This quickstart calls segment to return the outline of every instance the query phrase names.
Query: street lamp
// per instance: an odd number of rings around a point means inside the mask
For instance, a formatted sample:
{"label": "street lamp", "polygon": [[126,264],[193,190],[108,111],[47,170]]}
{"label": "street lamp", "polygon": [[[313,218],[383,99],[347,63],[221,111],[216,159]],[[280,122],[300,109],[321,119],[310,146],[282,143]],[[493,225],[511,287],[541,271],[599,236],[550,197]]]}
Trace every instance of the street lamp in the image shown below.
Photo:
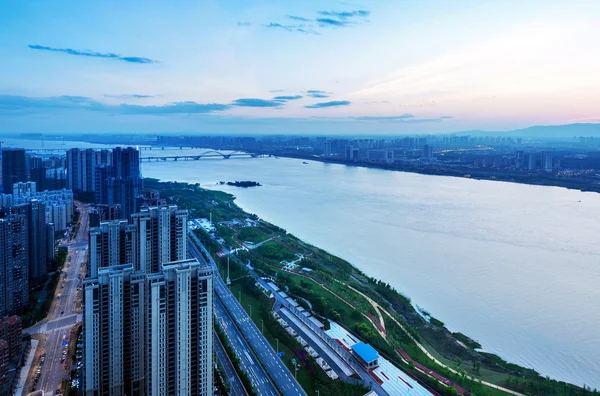
{"label": "street lamp", "polygon": [[261,334],[264,334],[264,322],[262,318],[261,321]]}
{"label": "street lamp", "polygon": [[278,355],[279,352],[279,347],[278,349],[279,341],[277,337],[276,340],[277,350],[276,348],[277,352]]}
{"label": "street lamp", "polygon": [[251,319],[252,316],[251,303],[250,305],[249,303],[249,315],[251,320],[252,318]]}
{"label": "street lamp", "polygon": [[239,299],[240,305],[241,303],[241,290],[238,291]]}

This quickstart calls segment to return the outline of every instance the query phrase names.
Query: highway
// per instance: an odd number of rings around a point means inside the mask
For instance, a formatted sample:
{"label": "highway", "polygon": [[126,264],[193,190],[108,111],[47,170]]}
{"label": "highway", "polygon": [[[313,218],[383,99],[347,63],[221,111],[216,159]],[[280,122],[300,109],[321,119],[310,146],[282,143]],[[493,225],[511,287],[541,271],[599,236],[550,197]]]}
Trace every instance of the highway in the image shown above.
{"label": "highway", "polygon": [[227,377],[226,380],[228,381],[230,389],[229,390],[230,394],[234,396],[247,396],[248,394],[245,389],[234,367],[217,335],[213,332],[213,343],[215,354],[220,365],[223,369]]}
{"label": "highway", "polygon": [[240,360],[240,366],[248,375],[255,389],[258,394],[274,396],[279,395],[277,390],[270,380],[264,369],[260,364],[256,356],[243,337],[222,305],[218,298],[215,301],[215,313],[217,321],[229,340],[232,347]]}
{"label": "highway", "polygon": [[[70,241],[62,245],[68,247],[68,254],[56,290],[50,311],[46,319],[25,330],[26,333],[33,334],[39,333],[45,335],[46,341],[40,344],[41,353],[45,353],[45,361],[41,366],[41,374],[35,389],[54,394],[64,379],[69,378],[69,371],[65,369],[62,358],[64,349],[63,342],[69,340],[71,330],[75,324],[82,322],[81,308],[76,310],[75,303],[78,297],[79,287],[81,283],[80,276],[82,266],[87,259],[88,249],[88,240],[89,220],[88,209],[86,205],[79,205],[80,215],[80,225],[76,236]],[[37,356],[28,375],[32,376],[40,365],[39,355]]]}
{"label": "highway", "polygon": [[[307,395],[294,377],[281,360],[254,323],[230,291],[218,273],[215,263],[211,258],[210,263],[217,270],[214,283],[215,291],[218,298],[215,299],[215,306],[217,306],[217,302],[222,303],[235,322],[269,374],[280,392],[286,395]],[[195,242],[189,244],[190,251],[199,261],[206,262],[204,258],[197,248],[205,249],[194,233],[188,233]],[[205,255],[210,256],[205,250]]]}

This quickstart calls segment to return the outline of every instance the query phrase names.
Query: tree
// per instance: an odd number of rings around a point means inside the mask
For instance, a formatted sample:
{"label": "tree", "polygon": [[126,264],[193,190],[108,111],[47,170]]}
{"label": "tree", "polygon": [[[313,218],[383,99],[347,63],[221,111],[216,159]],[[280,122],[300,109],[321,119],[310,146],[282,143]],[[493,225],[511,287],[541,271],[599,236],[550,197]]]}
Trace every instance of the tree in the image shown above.
{"label": "tree", "polygon": [[478,375],[480,374],[480,370],[481,364],[479,361],[473,363],[473,369],[477,374]]}

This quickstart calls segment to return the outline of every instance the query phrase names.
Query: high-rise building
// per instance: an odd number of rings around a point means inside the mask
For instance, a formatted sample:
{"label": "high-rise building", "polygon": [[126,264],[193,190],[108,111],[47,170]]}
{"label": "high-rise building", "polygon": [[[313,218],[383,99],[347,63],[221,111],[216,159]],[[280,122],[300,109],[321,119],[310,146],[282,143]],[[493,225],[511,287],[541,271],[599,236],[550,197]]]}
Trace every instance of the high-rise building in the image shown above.
{"label": "high-rise building", "polygon": [[55,255],[56,251],[54,234],[55,236],[55,227],[53,223],[46,223],[46,245],[47,263],[52,263],[55,259]]}
{"label": "high-rise building", "polygon": [[37,167],[31,169],[30,173],[31,177],[31,181],[36,184],[37,191],[42,191],[50,189],[54,189],[53,186],[49,188],[50,187],[47,182],[47,178],[46,174],[47,170],[45,167]]}
{"label": "high-rise building", "polygon": [[27,180],[25,153],[24,149],[2,149],[2,184],[4,193],[8,194],[12,194],[13,190],[13,186],[15,183],[28,181]]}
{"label": "high-rise building", "polygon": [[99,269],[113,266],[117,266],[123,263],[132,263],[131,249],[132,240],[135,236],[135,227],[129,226],[127,220],[112,220],[114,221],[101,222],[99,227],[90,228],[89,237],[89,243],[90,253],[89,264],[87,267],[87,276],[92,277],[97,276]]}
{"label": "high-rise building", "polygon": [[13,193],[12,193],[14,198],[21,198],[28,197],[36,193],[37,187],[35,182],[20,182],[13,184]]}
{"label": "high-rise building", "polygon": [[29,255],[29,283],[33,285],[43,283],[47,280],[48,274],[47,268],[48,260],[47,250],[48,244],[48,239],[54,241],[54,235],[47,235],[46,211],[44,203],[36,199],[32,199],[27,205],[28,211],[27,215],[28,219]]}
{"label": "high-rise building", "polygon": [[536,161],[537,163],[536,157],[536,153],[532,152],[528,153],[528,170],[535,170],[537,166]]}
{"label": "high-rise building", "polygon": [[131,216],[132,224],[137,228],[138,238],[133,246],[134,251],[133,256],[135,261],[132,263],[135,269],[151,273],[159,271],[161,263],[182,260],[187,258],[187,231],[188,211],[180,210],[174,205],[156,207],[142,208],[141,212]]}
{"label": "high-rise building", "polygon": [[187,212],[172,206],[146,208],[133,215],[131,225],[124,220],[105,222],[90,231],[90,272],[84,283],[84,356],[85,368],[83,390],[86,395],[212,395],[212,328],[213,269],[193,259],[187,259]]}
{"label": "high-rise building", "polygon": [[111,155],[107,155],[112,161],[111,165],[100,165],[95,168],[95,197],[96,203],[108,205],[112,205],[117,204],[121,205],[121,213],[123,218],[127,218],[132,214],[138,211],[137,198],[141,191],[142,183],[140,172],[139,153],[136,149],[129,147],[124,149],[119,147],[114,149]]}
{"label": "high-rise building", "polygon": [[325,141],[324,154],[325,157],[330,157],[332,153],[332,143],[330,140],[326,140],[328,141]]}
{"label": "high-rise building", "polygon": [[89,204],[89,227],[97,227],[101,225],[99,223],[112,220],[124,219],[121,213],[121,205],[117,204],[110,205],[102,204]]}
{"label": "high-rise building", "polygon": [[76,148],[72,148],[67,151],[67,187],[72,190],[78,192],[94,192],[97,186],[96,177],[96,167],[102,165],[108,164],[111,156],[109,150],[103,150],[87,149],[83,150]]}
{"label": "high-rise building", "polygon": [[67,151],[67,163],[66,167],[67,171],[67,188],[73,191],[81,191],[82,187],[81,163],[81,150],[77,148],[72,148]]}
{"label": "high-rise building", "polygon": [[431,161],[433,158],[433,148],[431,145],[425,144],[423,147],[422,159],[423,159],[427,161]]}
{"label": "high-rise building", "polygon": [[3,214],[4,217],[0,216],[0,317],[17,314],[23,311],[26,307],[28,303],[28,243],[27,218],[25,214]]}
{"label": "high-rise building", "polygon": [[22,339],[22,321],[19,316],[13,315],[14,316],[5,317],[0,320],[0,339],[4,340],[8,343],[9,355],[12,358],[16,357],[21,349]]}
{"label": "high-rise building", "polygon": [[545,171],[550,172],[553,170],[553,159],[552,152],[546,151],[541,153],[541,169]]}

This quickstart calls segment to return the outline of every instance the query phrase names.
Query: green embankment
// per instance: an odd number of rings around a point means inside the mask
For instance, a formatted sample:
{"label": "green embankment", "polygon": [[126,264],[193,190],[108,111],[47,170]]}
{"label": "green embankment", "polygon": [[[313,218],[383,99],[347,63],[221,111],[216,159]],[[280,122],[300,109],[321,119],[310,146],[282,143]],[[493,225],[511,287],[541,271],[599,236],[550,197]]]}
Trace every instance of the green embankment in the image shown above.
{"label": "green embankment", "polygon": [[[192,217],[211,217],[215,223],[248,218],[258,221],[258,229],[270,237],[276,238],[249,252],[240,252],[240,259],[244,262],[249,259],[258,272],[265,276],[277,276],[278,282],[289,289],[291,294],[308,300],[316,313],[340,322],[361,336],[376,347],[387,357],[442,393],[446,391],[443,386],[403,362],[394,349],[400,346],[416,361],[434,370],[478,395],[494,395],[503,393],[479,384],[480,379],[521,392],[539,395],[585,395],[598,394],[587,389],[542,377],[534,371],[509,363],[493,355],[477,352],[476,343],[464,335],[451,333],[438,321],[427,321],[416,311],[408,298],[386,283],[368,276],[345,261],[298,239],[284,230],[243,211],[234,202],[234,197],[222,192],[205,190],[193,185],[182,183],[162,183],[146,178],[145,187],[159,190],[162,196],[190,211]],[[371,323],[360,312],[368,313],[378,318],[373,308],[362,296],[350,290],[348,285],[368,296],[395,317],[411,335],[427,348],[437,359],[462,373],[456,374],[434,364],[397,325],[384,316],[387,333],[385,341]],[[280,259],[295,259],[295,253],[301,254],[306,258],[299,263],[301,267],[311,268],[310,276],[314,281],[281,271]],[[257,238],[257,232],[247,231],[240,225],[226,232],[226,241],[233,247],[239,247],[233,238],[236,232],[248,234]],[[198,229],[196,233],[212,254],[220,249],[219,245]],[[318,283],[324,284],[332,291],[356,308],[356,310],[322,287]],[[466,375],[473,376],[474,380],[466,379]],[[309,389],[310,384],[300,383]]]}

